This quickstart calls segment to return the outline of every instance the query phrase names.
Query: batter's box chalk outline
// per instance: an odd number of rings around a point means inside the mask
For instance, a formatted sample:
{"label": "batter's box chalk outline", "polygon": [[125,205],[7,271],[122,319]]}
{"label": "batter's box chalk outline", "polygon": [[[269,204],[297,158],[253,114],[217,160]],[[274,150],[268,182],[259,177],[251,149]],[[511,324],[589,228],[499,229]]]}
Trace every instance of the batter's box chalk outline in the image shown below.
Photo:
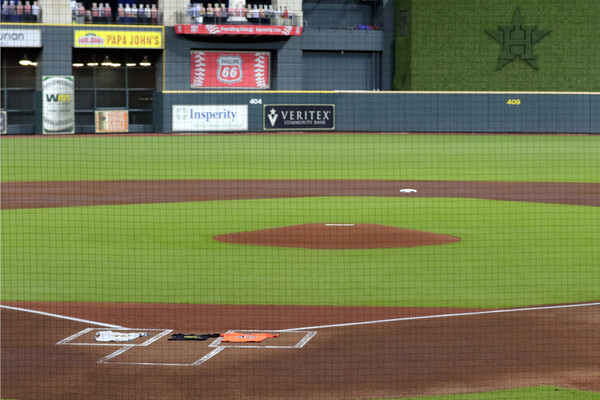
{"label": "batter's box chalk outline", "polygon": [[170,329],[141,329],[119,328],[112,328],[109,330],[118,331],[141,332],[151,332],[155,331],[159,334],[149,336],[144,342],[135,344],[123,342],[98,342],[94,341],[88,342],[72,342],[76,339],[84,335],[94,331],[106,331],[106,328],[87,328],[79,332],[57,342],[56,345],[72,345],[95,346],[114,346],[131,348],[136,347],[148,346],[156,341],[169,334],[174,330]]}
{"label": "batter's box chalk outline", "polygon": [[167,366],[184,367],[197,366],[202,364],[218,354],[226,348],[224,347],[216,348],[199,359],[191,363],[169,363],[147,362],[129,362],[109,361],[118,356],[135,347],[134,345],[125,345],[124,347],[100,359],[97,363],[102,364],[110,364],[133,365],[158,366]]}
{"label": "batter's box chalk outline", "polygon": [[[291,346],[264,345],[250,344],[223,344],[222,337],[218,338],[209,345],[209,347],[224,348],[246,348],[269,349],[298,349],[304,347],[317,333],[317,331],[308,331],[303,338],[298,341],[295,345]],[[290,333],[290,331],[286,331],[258,330],[230,330],[225,333],[239,332],[244,333],[261,332],[268,333]]]}
{"label": "batter's box chalk outline", "polygon": [[[267,349],[299,349],[305,346],[317,333],[316,331],[308,331],[294,346],[280,346],[270,345],[266,346],[242,344],[230,345],[222,345],[222,336],[216,339],[207,346],[213,350],[199,359],[191,363],[169,363],[147,362],[132,362],[110,361],[116,357],[135,347],[137,345],[125,345],[121,348],[99,360],[98,363],[103,364],[117,364],[134,365],[157,366],[189,367],[200,366],[214,357],[226,349],[244,348]],[[237,332],[247,333],[254,332],[281,333],[290,333],[290,331],[249,330],[230,330],[226,333]]]}

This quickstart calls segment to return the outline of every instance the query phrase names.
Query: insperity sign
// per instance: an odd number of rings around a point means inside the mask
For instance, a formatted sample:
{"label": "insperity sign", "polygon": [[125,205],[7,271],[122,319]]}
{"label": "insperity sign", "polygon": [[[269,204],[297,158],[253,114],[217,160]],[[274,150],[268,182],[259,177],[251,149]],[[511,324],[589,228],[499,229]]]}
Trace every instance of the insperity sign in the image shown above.
{"label": "insperity sign", "polygon": [[248,131],[248,105],[172,105],[172,131],[179,132],[185,131],[189,132],[208,131]]}
{"label": "insperity sign", "polygon": [[334,105],[264,105],[264,130],[333,130],[335,127],[335,109]]}

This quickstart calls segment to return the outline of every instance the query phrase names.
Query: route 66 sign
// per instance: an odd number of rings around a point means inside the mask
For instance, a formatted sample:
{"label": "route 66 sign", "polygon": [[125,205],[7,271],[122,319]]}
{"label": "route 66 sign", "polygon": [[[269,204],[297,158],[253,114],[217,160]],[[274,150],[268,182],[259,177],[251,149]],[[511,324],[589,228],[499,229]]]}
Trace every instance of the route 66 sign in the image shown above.
{"label": "route 66 sign", "polygon": [[223,51],[191,50],[191,88],[205,89],[210,88],[251,89],[266,89],[270,88],[270,60],[271,56],[270,52],[251,52],[239,51],[237,52]]}
{"label": "route 66 sign", "polygon": [[243,75],[243,70],[242,66],[243,62],[241,56],[225,55],[219,57],[217,61],[218,65],[217,75],[217,79],[221,82],[225,83],[229,85],[242,81]]}

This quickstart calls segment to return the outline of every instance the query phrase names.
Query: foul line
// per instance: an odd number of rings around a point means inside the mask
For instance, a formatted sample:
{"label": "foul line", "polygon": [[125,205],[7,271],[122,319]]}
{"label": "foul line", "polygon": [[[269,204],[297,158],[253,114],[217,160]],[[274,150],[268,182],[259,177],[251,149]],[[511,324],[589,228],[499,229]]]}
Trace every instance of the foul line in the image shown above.
{"label": "foul line", "polygon": [[92,324],[104,327],[120,329],[128,329],[118,325],[102,323],[100,322],[83,319],[72,317],[51,313],[22,308],[3,305],[0,305],[0,308],[3,308],[13,310],[26,312],[51,317],[63,319],[77,322],[86,323]]}
{"label": "foul line", "polygon": [[309,330],[331,328],[354,326],[374,324],[404,321],[429,319],[468,316],[492,314],[541,310],[570,308],[594,306],[600,306],[600,302],[596,302],[593,303],[547,306],[494,310],[462,313],[442,314],[399,318],[347,323],[346,323],[296,328],[282,330],[279,332],[287,332]]}

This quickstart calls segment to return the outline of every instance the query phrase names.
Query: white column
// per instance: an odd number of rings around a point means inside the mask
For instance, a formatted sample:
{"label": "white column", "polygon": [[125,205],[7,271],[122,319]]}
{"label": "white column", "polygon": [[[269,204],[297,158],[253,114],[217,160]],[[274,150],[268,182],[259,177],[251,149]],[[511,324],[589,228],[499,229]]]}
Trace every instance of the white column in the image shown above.
{"label": "white column", "polygon": [[282,11],[287,7],[288,13],[298,16],[298,21],[303,21],[302,4],[302,0],[272,0],[272,4],[274,9],[278,9],[281,7]]}
{"label": "white column", "polygon": [[163,20],[165,26],[173,26],[177,24],[176,12],[180,12],[185,14],[186,7],[189,2],[188,0],[159,0],[158,3],[159,11],[163,13]]}
{"label": "white column", "polygon": [[[70,0],[38,0],[38,4],[41,10],[42,20],[43,23],[52,24],[72,24],[72,18]],[[33,0],[29,3],[33,5]]]}

